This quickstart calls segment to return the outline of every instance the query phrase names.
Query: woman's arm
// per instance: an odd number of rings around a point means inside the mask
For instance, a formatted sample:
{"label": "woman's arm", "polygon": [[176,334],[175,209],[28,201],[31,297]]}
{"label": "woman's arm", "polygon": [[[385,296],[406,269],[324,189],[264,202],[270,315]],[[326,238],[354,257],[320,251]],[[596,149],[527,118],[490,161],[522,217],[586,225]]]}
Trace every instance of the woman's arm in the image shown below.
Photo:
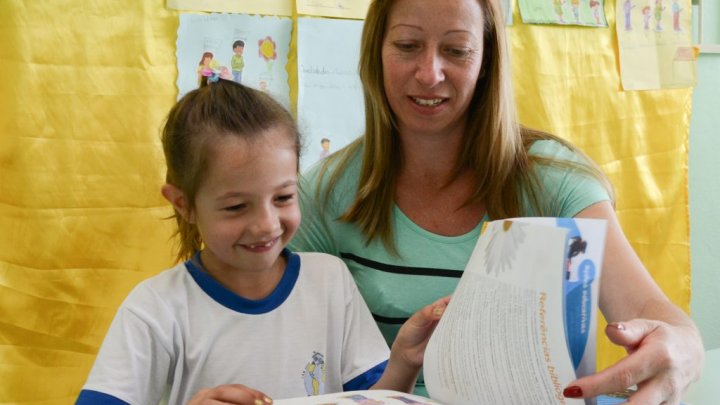
{"label": "woman's arm", "polygon": [[612,366],[593,375],[576,380],[566,390],[566,395],[576,397],[592,397],[600,394],[621,391],[633,385],[639,388],[632,398],[634,402],[645,404],[677,404],[690,384],[699,378],[704,356],[702,341],[698,330],[688,316],[665,296],[645,268],[623,233],[613,209],[608,200],[591,205],[575,216],[581,218],[599,218],[607,220],[607,234],[604,261],[600,286],[600,307],[609,324],[605,331],[612,342],[625,348],[629,355]]}

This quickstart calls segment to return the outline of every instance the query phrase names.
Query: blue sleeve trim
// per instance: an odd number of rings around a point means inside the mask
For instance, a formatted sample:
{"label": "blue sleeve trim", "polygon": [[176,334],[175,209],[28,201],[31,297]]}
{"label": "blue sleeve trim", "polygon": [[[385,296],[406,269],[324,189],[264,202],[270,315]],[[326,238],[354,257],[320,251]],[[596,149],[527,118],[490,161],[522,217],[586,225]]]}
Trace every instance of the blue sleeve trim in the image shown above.
{"label": "blue sleeve trim", "polygon": [[343,391],[367,390],[377,382],[385,371],[388,361],[387,359],[362,374],[343,384]]}
{"label": "blue sleeve trim", "polygon": [[90,390],[82,390],[79,395],[78,399],[76,400],[75,405],[129,405],[128,403],[121,400],[111,395],[96,391]]}

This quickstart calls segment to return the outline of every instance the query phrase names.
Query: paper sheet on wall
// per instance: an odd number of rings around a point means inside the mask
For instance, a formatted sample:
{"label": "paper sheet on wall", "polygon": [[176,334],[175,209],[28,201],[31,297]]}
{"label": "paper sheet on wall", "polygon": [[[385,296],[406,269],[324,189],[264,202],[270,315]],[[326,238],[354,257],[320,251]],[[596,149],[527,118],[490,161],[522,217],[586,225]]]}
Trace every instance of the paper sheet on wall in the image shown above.
{"label": "paper sheet on wall", "polygon": [[[243,14],[181,14],[177,38],[178,98],[199,86],[199,81],[203,79],[201,72],[204,67],[220,72],[221,77],[239,82],[245,85],[267,92],[287,108],[290,109],[290,92],[287,72],[285,68],[288,60],[292,23],[291,18],[268,16],[255,16]],[[244,45],[242,52],[236,48],[236,41],[243,41]],[[237,65],[243,68],[236,69]]]}
{"label": "paper sheet on wall", "polygon": [[586,404],[584,400],[563,398],[562,389],[578,377],[595,372],[596,313],[606,225],[604,220],[556,218],[521,218],[513,220],[499,220],[488,223],[480,237],[456,290],[426,349],[424,361],[425,384],[432,399],[449,404],[493,405],[526,403],[539,404]]}
{"label": "paper sheet on wall", "polygon": [[293,6],[293,0],[244,0],[240,1],[226,0],[167,0],[167,7],[171,9],[190,11],[223,12],[254,14],[288,16],[292,16]]}
{"label": "paper sheet on wall", "polygon": [[296,5],[298,14],[305,15],[309,15],[355,19],[365,19],[370,0],[297,0]]}
{"label": "paper sheet on wall", "polygon": [[521,12],[521,18],[524,23],[545,24],[574,25],[597,27],[607,27],[607,22],[604,10],[604,0],[545,0],[541,1],[535,0],[519,0],[518,4]]}
{"label": "paper sheet on wall", "polygon": [[626,90],[646,90],[668,88],[691,87],[695,82],[695,71],[696,49],[692,46],[691,7],[690,0],[616,0],[616,26],[618,38],[622,86]]}
{"label": "paper sheet on wall", "polygon": [[[314,18],[298,18],[298,97],[297,106],[299,126],[305,138],[305,146],[301,159],[301,169],[307,168],[331,152],[338,150],[363,133],[364,129],[364,103],[358,69],[360,38],[364,21]],[[329,143],[322,144],[322,139],[328,139]]]}

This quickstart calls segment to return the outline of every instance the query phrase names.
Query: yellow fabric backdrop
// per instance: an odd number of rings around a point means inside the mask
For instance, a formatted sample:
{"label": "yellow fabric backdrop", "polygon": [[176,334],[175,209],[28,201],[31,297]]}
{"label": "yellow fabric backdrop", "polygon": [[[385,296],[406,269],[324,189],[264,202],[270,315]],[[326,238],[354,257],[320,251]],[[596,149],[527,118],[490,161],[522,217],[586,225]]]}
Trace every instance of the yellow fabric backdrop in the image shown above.
{"label": "yellow fabric backdrop", "polygon": [[[0,382],[0,404],[72,404],[84,381],[116,307],[136,283],[172,264],[171,222],[163,219],[171,212],[159,193],[165,169],[157,133],[163,118],[175,99],[175,40],[179,14],[165,9],[163,0],[110,1],[72,0],[31,1],[7,0],[0,2],[0,70],[5,74],[0,84]],[[632,243],[670,298],[687,310],[689,305],[689,264],[687,182],[687,151],[691,90],[621,92],[611,3],[605,5],[612,29],[524,26],[516,13],[511,33],[515,80],[522,122],[572,139],[598,161],[616,184],[618,214]],[[599,356],[602,367],[621,354],[604,345]]]}

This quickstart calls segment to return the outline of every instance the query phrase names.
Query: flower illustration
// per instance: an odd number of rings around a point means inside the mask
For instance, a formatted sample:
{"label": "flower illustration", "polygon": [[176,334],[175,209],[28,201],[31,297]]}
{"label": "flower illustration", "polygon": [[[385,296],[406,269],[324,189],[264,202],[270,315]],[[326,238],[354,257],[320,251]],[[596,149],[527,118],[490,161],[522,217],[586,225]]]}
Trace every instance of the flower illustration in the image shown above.
{"label": "flower illustration", "polygon": [[274,42],[270,36],[266,36],[265,38],[258,41],[259,52],[259,56],[263,58],[267,62],[271,62],[269,61],[274,60],[277,58],[276,45],[275,40]]}

